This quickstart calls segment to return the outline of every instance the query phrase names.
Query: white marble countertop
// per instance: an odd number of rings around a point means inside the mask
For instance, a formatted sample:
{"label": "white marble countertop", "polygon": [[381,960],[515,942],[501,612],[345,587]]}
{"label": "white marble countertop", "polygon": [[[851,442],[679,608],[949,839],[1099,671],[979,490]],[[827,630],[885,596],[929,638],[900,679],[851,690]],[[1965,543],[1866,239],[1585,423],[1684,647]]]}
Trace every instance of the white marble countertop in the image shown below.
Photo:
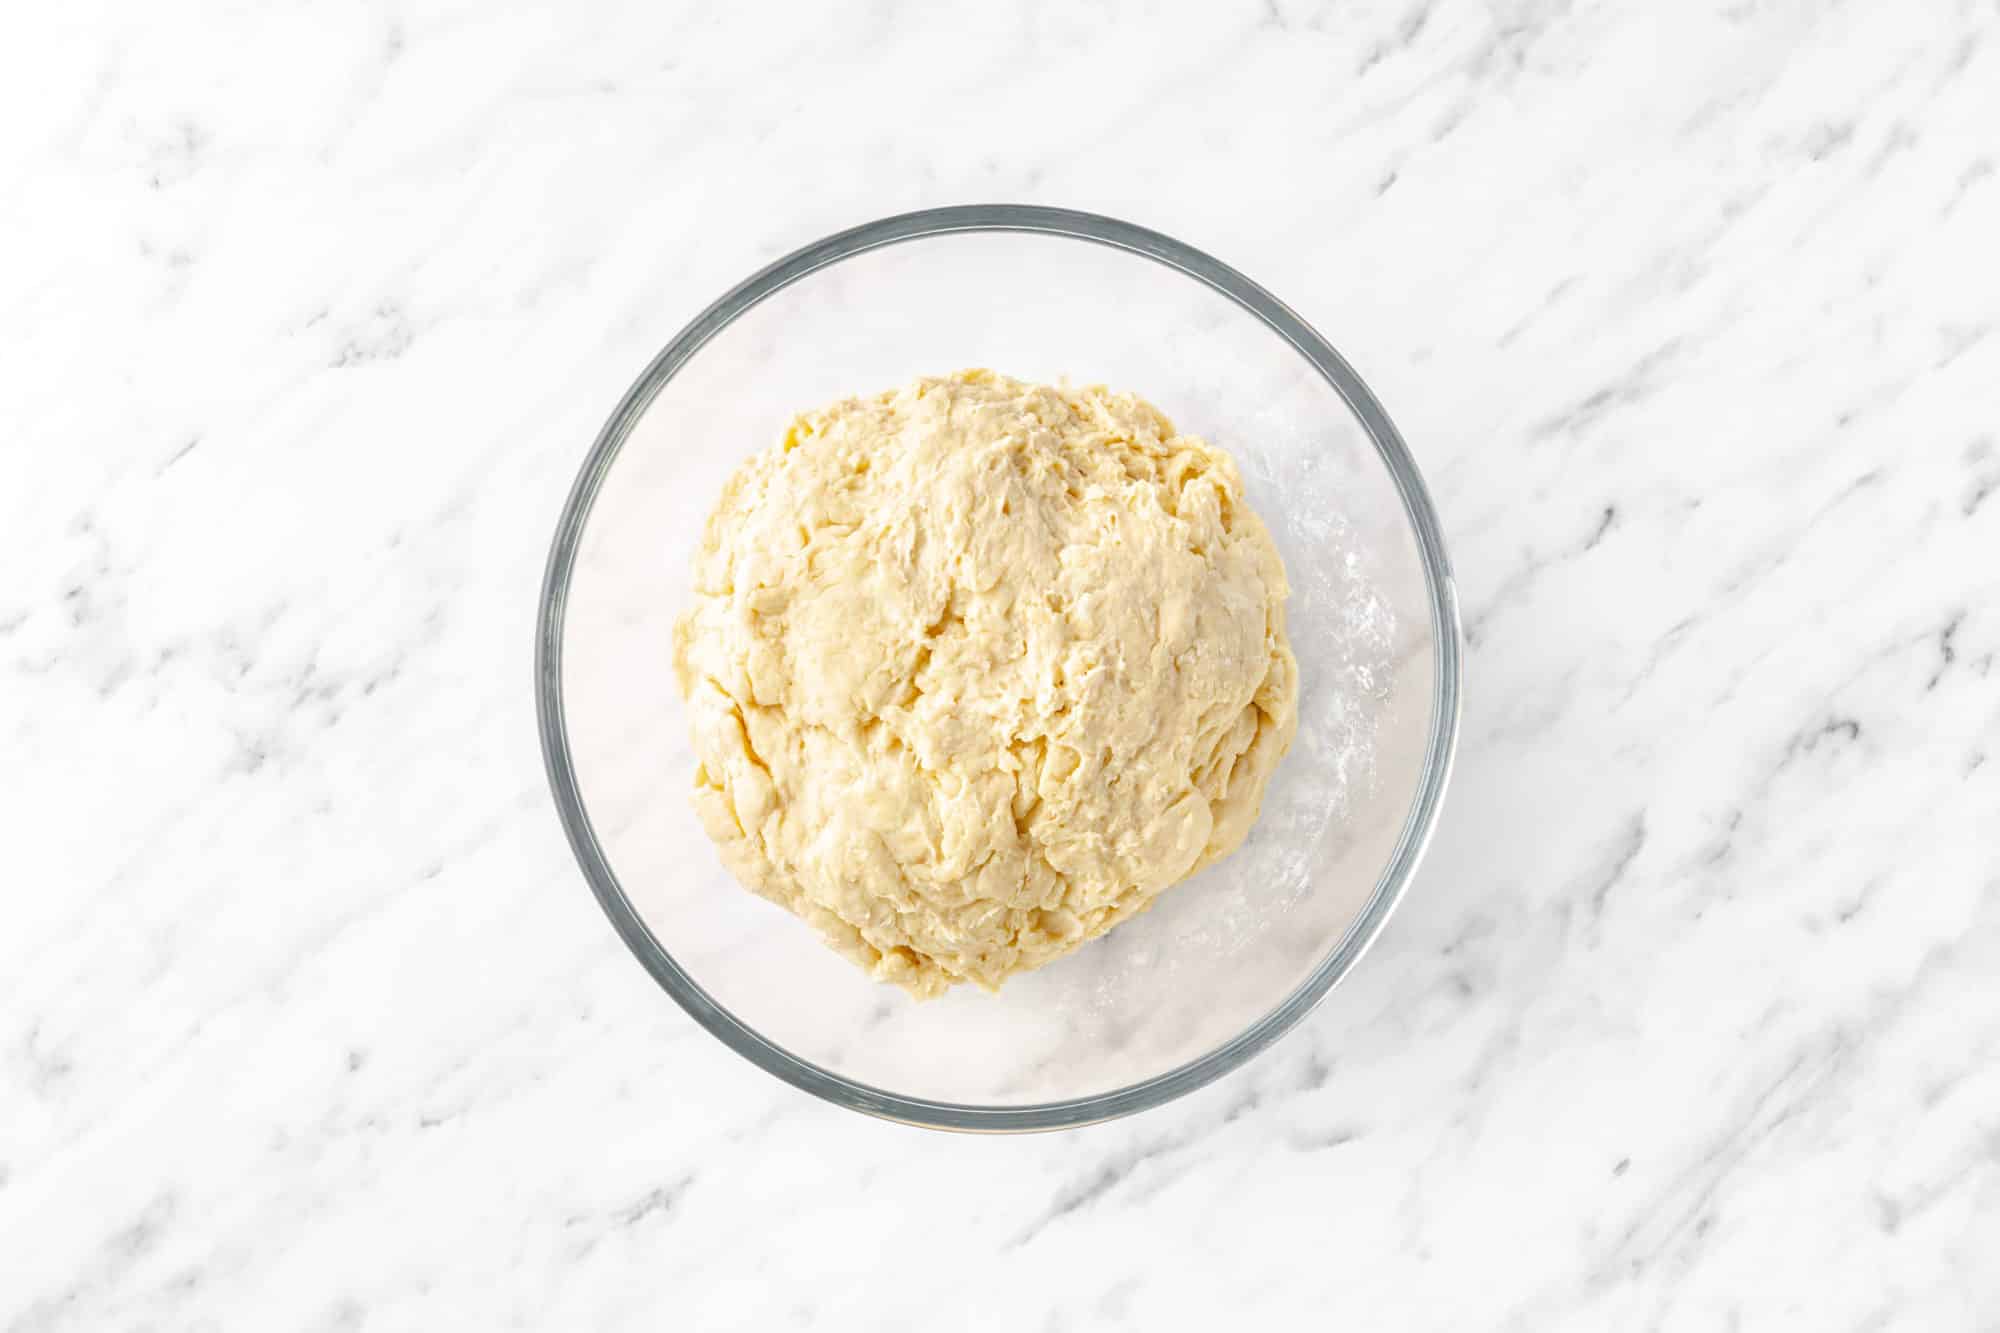
{"label": "white marble countertop", "polygon": [[[1,715],[8,907],[0,931],[0,1329],[1040,1328],[1974,1329],[2000,1324],[2000,284],[2000,11],[1993,4],[1436,2],[926,6],[384,4],[38,6],[14,14],[0,84]],[[1441,829],[1412,893],[1367,961],[1301,1028],[1245,1069],[1173,1106],[1096,1129],[1018,1140],[929,1135],[822,1106],[726,1052],[656,990],[591,903],[553,816],[534,735],[528,661],[537,582],[561,496],[610,403],[679,324],[751,268],[832,229],[910,207],[991,199],[1055,203],[1131,218],[1210,250],[1281,294],[1356,362],[1408,435],[1445,518],[1471,633],[1464,745]]]}

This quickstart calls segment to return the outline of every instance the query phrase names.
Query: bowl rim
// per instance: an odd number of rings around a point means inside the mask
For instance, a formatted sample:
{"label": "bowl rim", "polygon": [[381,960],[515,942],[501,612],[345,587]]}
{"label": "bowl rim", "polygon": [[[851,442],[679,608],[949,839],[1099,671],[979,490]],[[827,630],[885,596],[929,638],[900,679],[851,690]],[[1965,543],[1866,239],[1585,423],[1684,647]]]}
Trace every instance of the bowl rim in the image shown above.
{"label": "bowl rim", "polygon": [[[834,233],[788,254],[739,283],[695,317],[656,355],[614,408],[590,449],[560,513],[545,571],[536,625],[535,688],[541,748],[559,818],[585,878],[621,938],[662,988],[695,1020],[736,1053],[793,1086],[837,1105],[892,1121],[962,1132],[1024,1132],[1084,1126],[1160,1106],[1235,1070],[1295,1026],[1361,958],[1399,903],[1429,843],[1453,766],[1461,710],[1463,645],[1456,590],[1435,506],[1403,439],[1370,388],[1320,334],[1264,288],[1204,252],[1158,232],[1106,216],[1042,205],[987,204],[940,207],[890,216]],[[694,981],[651,932],[620,885],[599,843],[582,798],[567,734],[562,690],[562,640],[568,596],[583,531],[602,484],[630,432],[663,387],[716,334],[769,296],[823,268],[878,248],[930,237],[979,232],[1030,233],[1098,244],[1156,261],[1219,292],[1282,337],[1337,391],[1363,426],[1394,481],[1422,558],[1437,667],[1423,768],[1401,832],[1366,905],[1331,950],[1290,994],[1237,1036],[1162,1074],[1114,1090],[1073,1099],[1024,1105],[964,1104],[907,1096],[856,1081],[794,1055],[737,1018]]]}

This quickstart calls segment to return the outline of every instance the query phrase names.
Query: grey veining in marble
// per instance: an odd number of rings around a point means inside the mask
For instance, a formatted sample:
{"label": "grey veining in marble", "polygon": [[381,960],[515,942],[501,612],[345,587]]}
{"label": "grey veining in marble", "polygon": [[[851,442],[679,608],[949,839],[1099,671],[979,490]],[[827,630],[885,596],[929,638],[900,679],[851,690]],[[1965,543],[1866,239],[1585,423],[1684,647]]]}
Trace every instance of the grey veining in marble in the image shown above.
{"label": "grey veining in marble", "polygon": [[[1015,5],[234,5],[26,6],[0,54],[0,755],[6,915],[0,922],[0,1329],[1161,1327],[1985,1329],[2000,1323],[2000,77],[2000,6],[1775,0]],[[1017,1141],[928,1136],[822,1107],[731,1056],[659,995],[589,902],[548,805],[534,734],[527,658],[544,547],[570,476],[611,402],[684,319],[749,270],[826,231],[905,208],[992,198],[1054,203],[1128,217],[1204,247],[1276,291],[1356,362],[1408,436],[1446,519],[1471,638],[1459,776],[1422,876],[1368,960],[1302,1028],[1237,1075],[1160,1112],[1083,1132]]]}

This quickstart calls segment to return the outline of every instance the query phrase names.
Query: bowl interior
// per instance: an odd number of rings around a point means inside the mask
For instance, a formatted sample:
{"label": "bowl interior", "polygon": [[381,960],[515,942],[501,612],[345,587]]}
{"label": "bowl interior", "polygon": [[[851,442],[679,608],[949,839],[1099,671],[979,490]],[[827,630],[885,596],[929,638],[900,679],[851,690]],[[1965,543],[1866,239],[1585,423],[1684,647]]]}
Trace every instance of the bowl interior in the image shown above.
{"label": "bowl interior", "polygon": [[[783,288],[724,327],[651,399],[610,464],[581,533],[562,631],[562,698],[580,798],[609,867],[653,939],[715,1003],[795,1058],[898,1096],[973,1107],[1017,1107],[1093,1099],[1179,1068],[1239,1036],[1288,998],[1343,939],[1377,889],[1420,786],[1439,666],[1420,549],[1389,470],[1347,403],[1282,336],[1204,283],[1144,257],[1057,235],[980,232],[929,236],[846,258]],[[693,760],[670,670],[671,625],[687,599],[690,553],[723,480],[748,455],[778,440],[793,411],[970,365],[1032,379],[1101,382],[1148,397],[1179,425],[1233,451],[1284,557],[1293,589],[1287,618],[1301,672],[1301,726],[1248,843],[1232,857],[1165,893],[1155,909],[994,996],[967,987],[919,1005],[828,952],[809,928],[738,886],[721,867],[688,805]]]}

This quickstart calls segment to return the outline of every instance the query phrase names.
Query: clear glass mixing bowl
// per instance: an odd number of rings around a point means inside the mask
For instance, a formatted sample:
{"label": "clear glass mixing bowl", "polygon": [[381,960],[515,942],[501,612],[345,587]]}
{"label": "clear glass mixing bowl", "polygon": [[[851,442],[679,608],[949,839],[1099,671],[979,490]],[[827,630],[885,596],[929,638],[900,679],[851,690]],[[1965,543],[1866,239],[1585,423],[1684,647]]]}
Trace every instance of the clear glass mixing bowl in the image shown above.
{"label": "clear glass mixing bowl", "polygon": [[[1332,348],[1278,300],[1227,266],[1163,235],[1097,215],[1026,206],[970,206],[891,217],[826,238],[750,277],[701,314],[658,355],[612,413],[574,485],[553,540],[538,628],[536,683],[543,750],[560,815],[590,887],[639,961],[695,1019],[741,1055],[800,1088],[855,1110],[913,1123],[963,1130],[1036,1130],[1090,1123],[1162,1104],[1238,1066],[1298,1022],[1366,950],[1406,887],[1432,829],[1451,765],[1459,710],[1461,643],[1454,588],[1434,508],[1405,446],[1374,396]],[[1026,379],[1106,384],[1148,397],[1179,425],[1232,451],[1284,557],[1293,587],[1287,618],[1301,672],[1300,729],[1247,843],[1234,855],[1164,894],[1153,909],[994,996],[968,986],[926,1004],[877,983],[824,947],[811,929],[733,883],[705,838],[687,800],[694,763],[670,670],[671,623],[688,596],[690,550],[725,478],[747,455],[776,441],[794,411],[974,365]]]}

